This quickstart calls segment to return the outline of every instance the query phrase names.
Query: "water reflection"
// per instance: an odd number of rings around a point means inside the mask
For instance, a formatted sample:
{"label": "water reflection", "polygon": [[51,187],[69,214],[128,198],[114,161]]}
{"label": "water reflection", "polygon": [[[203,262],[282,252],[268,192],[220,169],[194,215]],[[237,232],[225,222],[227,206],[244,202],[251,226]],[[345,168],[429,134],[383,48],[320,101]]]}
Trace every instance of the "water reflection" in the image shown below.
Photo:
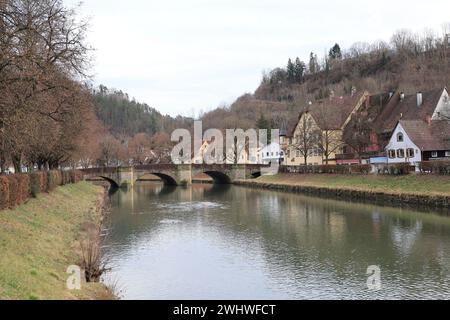
{"label": "water reflection", "polygon": [[[119,280],[125,287],[125,298],[140,299],[320,299],[385,298],[392,299],[415,298],[450,298],[450,276],[448,268],[450,257],[450,218],[412,211],[305,197],[301,195],[218,185],[195,185],[191,187],[168,189],[162,185],[145,185],[128,192],[120,191],[113,195],[112,232],[107,240],[106,257],[111,259],[114,272],[107,277]],[[375,292],[366,289],[366,272],[369,265],[379,265],[382,271],[382,290]]]}

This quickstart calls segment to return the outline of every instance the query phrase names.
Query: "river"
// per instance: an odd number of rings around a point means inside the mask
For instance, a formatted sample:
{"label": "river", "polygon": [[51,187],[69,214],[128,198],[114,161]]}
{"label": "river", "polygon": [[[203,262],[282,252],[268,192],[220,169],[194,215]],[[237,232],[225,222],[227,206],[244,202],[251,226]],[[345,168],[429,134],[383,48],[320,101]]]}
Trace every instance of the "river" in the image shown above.
{"label": "river", "polygon": [[[450,299],[450,217],[403,209],[314,198],[295,194],[223,185],[194,185],[190,187],[168,187],[158,184],[139,185],[132,191],[118,191],[111,196],[112,210],[108,225],[108,235],[105,239],[104,256],[112,270],[104,278],[105,283],[117,283],[123,299],[223,299],[433,299]],[[380,276],[374,279],[380,286],[377,291],[367,285],[369,265],[380,269]]]}

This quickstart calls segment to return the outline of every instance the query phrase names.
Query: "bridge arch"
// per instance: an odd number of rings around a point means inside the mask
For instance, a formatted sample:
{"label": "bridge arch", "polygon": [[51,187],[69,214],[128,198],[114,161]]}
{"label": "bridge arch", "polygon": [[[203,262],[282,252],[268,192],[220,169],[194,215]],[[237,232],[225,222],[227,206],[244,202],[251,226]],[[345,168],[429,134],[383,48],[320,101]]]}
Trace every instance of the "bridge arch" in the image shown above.
{"label": "bridge arch", "polygon": [[201,173],[203,173],[209,176],[213,179],[214,184],[231,184],[232,181],[230,177],[226,174],[222,172],[218,171],[205,171]]}
{"label": "bridge arch", "polygon": [[104,180],[105,180],[110,183],[111,188],[116,189],[120,188],[119,187],[119,184],[114,180],[108,177],[104,176],[97,176],[100,178]]}
{"label": "bridge arch", "polygon": [[165,185],[171,186],[175,186],[179,184],[178,183],[176,179],[172,176],[170,174],[159,172],[146,172],[146,173],[139,176],[136,180],[137,181],[138,181],[143,177],[146,175],[150,174],[155,176],[161,179]]}

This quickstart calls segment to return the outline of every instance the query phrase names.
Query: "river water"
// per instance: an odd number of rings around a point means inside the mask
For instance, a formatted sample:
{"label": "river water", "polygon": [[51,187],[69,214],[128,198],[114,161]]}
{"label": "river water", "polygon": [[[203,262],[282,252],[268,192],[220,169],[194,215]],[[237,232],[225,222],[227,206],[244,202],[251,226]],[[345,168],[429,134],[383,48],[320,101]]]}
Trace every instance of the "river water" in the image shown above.
{"label": "river water", "polygon": [[[137,186],[133,191],[119,191],[111,196],[113,207],[109,222],[109,234],[105,240],[104,256],[112,270],[104,278],[105,283],[117,283],[123,299],[325,299],[450,299],[450,217],[409,210],[306,197],[298,194],[268,191],[235,186],[203,185],[181,188],[167,187],[157,184]],[[380,269],[380,274],[366,274],[370,265]],[[368,287],[368,276],[374,286]]]}

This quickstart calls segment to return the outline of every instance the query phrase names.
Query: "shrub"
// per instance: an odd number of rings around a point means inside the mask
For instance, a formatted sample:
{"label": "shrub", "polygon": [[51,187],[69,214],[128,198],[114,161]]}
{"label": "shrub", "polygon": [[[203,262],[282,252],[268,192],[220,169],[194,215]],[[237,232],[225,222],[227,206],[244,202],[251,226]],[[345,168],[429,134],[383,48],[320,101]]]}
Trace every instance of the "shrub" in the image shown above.
{"label": "shrub", "polygon": [[313,165],[306,166],[285,166],[281,167],[281,172],[284,173],[314,174],[366,174],[370,173],[371,169],[371,165],[321,165],[311,166]]}
{"label": "shrub", "polygon": [[3,210],[8,208],[9,206],[9,181],[7,177],[8,176],[0,176],[0,210]]}
{"label": "shrub", "polygon": [[41,177],[40,177],[42,173],[40,172],[34,172],[30,174],[30,192],[32,197],[37,197],[37,196],[41,191],[42,193],[41,184]]}
{"label": "shrub", "polygon": [[419,168],[422,174],[423,173],[430,173],[446,175],[450,174],[450,161],[429,161],[425,162],[421,162],[419,165]]}
{"label": "shrub", "polygon": [[18,182],[18,191],[19,189],[18,198],[18,203],[16,204],[20,204],[24,202],[29,198],[31,193],[30,186],[30,178],[28,174],[19,174],[15,176]]}
{"label": "shrub", "polygon": [[68,171],[62,171],[62,184],[65,185],[70,183],[71,179],[70,172]]}
{"label": "shrub", "polygon": [[82,180],[83,176],[82,172],[77,170],[67,171],[63,171],[53,170],[55,171],[41,172],[34,172],[27,174],[4,175],[0,176],[0,210],[11,208],[21,204],[31,196],[36,197],[39,193],[52,191],[58,186],[71,183],[76,183]]}
{"label": "shrub", "polygon": [[57,186],[62,186],[63,184],[62,175],[61,171],[57,170],[54,171],[55,177],[55,182]]}
{"label": "shrub", "polygon": [[8,203],[9,208],[13,208],[17,205],[20,204],[20,195],[19,184],[16,175],[8,175],[7,177],[9,185],[9,205]]}
{"label": "shrub", "polygon": [[54,170],[47,172],[47,190],[50,191],[54,190],[57,187],[62,185],[62,182],[61,175],[60,171]]}

